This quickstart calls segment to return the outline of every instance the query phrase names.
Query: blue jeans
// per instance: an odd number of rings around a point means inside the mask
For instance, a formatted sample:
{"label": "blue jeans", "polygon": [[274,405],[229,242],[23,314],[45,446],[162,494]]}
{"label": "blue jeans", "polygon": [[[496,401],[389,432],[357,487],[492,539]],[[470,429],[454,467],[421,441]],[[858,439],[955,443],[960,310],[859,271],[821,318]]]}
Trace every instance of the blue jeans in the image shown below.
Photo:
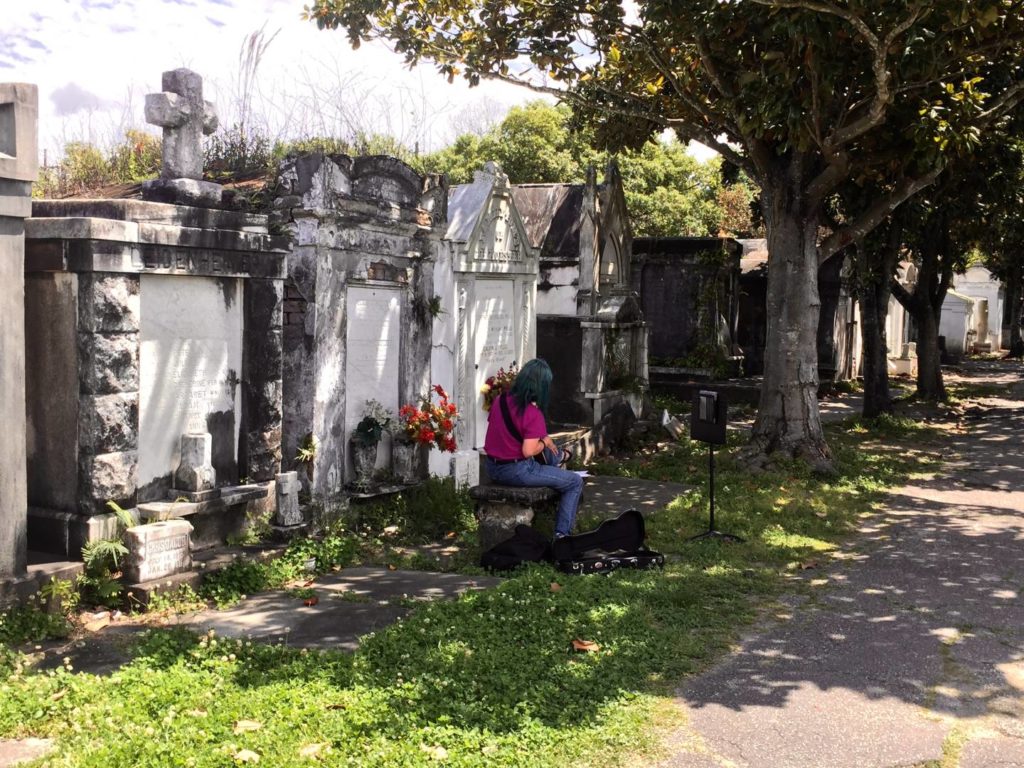
{"label": "blue jeans", "polygon": [[[559,502],[555,530],[556,535],[569,535],[573,528],[583,488],[583,478],[574,472],[554,466],[540,464],[531,458],[507,464],[499,464],[488,457],[486,464],[487,473],[494,482],[503,485],[533,487],[549,487],[561,493]],[[554,454],[553,458],[556,462],[558,454]]]}

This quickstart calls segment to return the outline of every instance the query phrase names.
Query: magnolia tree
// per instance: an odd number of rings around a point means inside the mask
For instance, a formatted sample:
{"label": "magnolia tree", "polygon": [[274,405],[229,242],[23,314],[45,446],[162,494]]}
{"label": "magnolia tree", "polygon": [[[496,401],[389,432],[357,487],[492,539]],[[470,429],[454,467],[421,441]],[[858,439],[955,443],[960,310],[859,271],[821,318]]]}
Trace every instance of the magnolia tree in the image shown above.
{"label": "magnolia tree", "polygon": [[[522,84],[565,100],[594,125],[606,146],[634,145],[667,128],[712,147],[759,185],[770,258],[764,379],[753,441],[760,454],[780,449],[828,468],[831,459],[818,414],[816,337],[819,302],[816,280],[820,263],[882,222],[896,207],[935,179],[945,154],[967,150],[980,133],[1024,98],[1021,68],[1024,27],[1024,0],[732,0],[698,0],[580,4],[561,0],[502,2],[471,0],[316,0],[305,13],[322,28],[344,28],[352,45],[380,36],[411,64],[430,59],[447,78],[464,77],[473,85],[485,77]],[[886,150],[888,137],[932,148],[931,159],[891,182],[873,204],[822,238],[823,210],[839,186],[893,160]],[[913,121],[895,125],[890,119],[896,106]]]}

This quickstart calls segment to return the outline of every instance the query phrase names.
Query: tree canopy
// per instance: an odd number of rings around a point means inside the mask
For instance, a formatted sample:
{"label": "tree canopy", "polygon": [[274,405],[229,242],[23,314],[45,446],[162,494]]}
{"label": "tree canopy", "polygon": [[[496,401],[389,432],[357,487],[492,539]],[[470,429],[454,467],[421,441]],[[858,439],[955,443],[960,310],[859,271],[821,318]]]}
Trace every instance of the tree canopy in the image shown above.
{"label": "tree canopy", "polygon": [[[754,194],[750,183],[743,176],[728,186],[723,182],[720,159],[700,162],[686,151],[686,147],[675,138],[653,137],[637,149],[626,149],[617,156],[634,233],[639,236],[713,236],[723,231],[740,236],[751,233],[750,202]],[[538,100],[512,108],[504,119],[482,134],[467,133],[457,137],[449,147],[410,161],[422,172],[446,172],[453,183],[468,183],[485,162],[497,161],[512,183],[583,182],[588,165],[604,166],[605,154],[593,148],[594,134],[578,124],[570,108]]]}
{"label": "tree canopy", "polygon": [[[430,59],[446,77],[466,77],[472,85],[484,77],[515,82],[568,100],[606,146],[637,146],[664,128],[701,141],[744,170],[759,187],[769,245],[768,332],[765,375],[753,438],[760,454],[781,449],[825,467],[831,465],[816,400],[817,269],[820,262],[873,229],[899,205],[935,180],[947,157],[972,151],[981,134],[1024,100],[1024,0],[686,0],[583,4],[560,0],[501,3],[466,0],[315,0],[305,11],[321,28],[344,28],[353,46],[366,39],[385,37],[410,64]],[[882,193],[872,205],[819,242],[819,227],[826,202],[842,183],[869,177],[883,180]],[[897,155],[909,139],[914,148],[912,165]]]}

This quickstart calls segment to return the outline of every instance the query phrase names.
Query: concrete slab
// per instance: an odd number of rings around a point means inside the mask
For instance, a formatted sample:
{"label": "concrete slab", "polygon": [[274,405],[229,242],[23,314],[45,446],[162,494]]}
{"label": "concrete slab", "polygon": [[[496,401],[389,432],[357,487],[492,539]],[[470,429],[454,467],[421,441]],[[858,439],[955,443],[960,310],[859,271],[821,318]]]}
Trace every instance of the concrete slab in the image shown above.
{"label": "concrete slab", "polygon": [[188,618],[185,623],[198,631],[213,630],[224,636],[257,639],[270,642],[283,641],[292,646],[329,649],[356,650],[360,636],[382,629],[410,611],[414,600],[431,600],[451,598],[471,589],[483,589],[500,583],[501,579],[490,577],[469,577],[458,574],[411,571],[391,571],[385,568],[357,567],[320,578],[312,587],[318,599],[317,605],[307,606],[302,599],[280,591],[250,597],[233,609],[223,611],[207,610]]}

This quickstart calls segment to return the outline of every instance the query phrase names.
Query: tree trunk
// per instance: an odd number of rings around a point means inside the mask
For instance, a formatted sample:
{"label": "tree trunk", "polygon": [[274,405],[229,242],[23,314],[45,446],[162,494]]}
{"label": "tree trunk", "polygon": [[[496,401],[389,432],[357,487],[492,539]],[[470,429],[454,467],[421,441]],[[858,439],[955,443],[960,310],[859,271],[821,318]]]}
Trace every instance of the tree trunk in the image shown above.
{"label": "tree trunk", "polygon": [[935,402],[945,401],[946,395],[941,368],[941,359],[938,342],[938,331],[942,305],[952,278],[952,258],[949,237],[949,221],[945,213],[940,211],[930,216],[921,238],[918,280],[911,295],[894,280],[890,283],[893,293],[915,321],[918,331],[917,353],[918,361],[917,396],[923,400]]}
{"label": "tree trunk", "polygon": [[1018,265],[1011,273],[1011,278],[1007,287],[1007,298],[1010,310],[1009,345],[1009,357],[1019,358],[1024,356],[1024,339],[1021,332],[1021,315],[1024,308],[1024,272],[1024,266]]}
{"label": "tree trunk", "polygon": [[817,234],[819,218],[800,209],[799,196],[791,193],[799,184],[786,181],[771,187],[766,184],[762,191],[769,255],[767,298],[767,331],[764,372],[757,417],[753,430],[753,444],[764,454],[781,451],[788,455],[807,459],[818,470],[831,471],[831,455],[823,434],[818,405],[818,367],[816,338],[820,303],[817,284],[818,268]]}
{"label": "tree trunk", "polygon": [[918,325],[918,362],[917,395],[922,399],[934,402],[944,401],[946,397],[941,367],[938,333],[939,320],[938,313],[930,309],[914,315]]}
{"label": "tree trunk", "polygon": [[863,374],[864,397],[862,415],[866,418],[874,418],[884,413],[893,413],[893,405],[889,386],[886,324],[889,297],[888,277],[883,285],[878,285],[872,281],[863,287],[858,296],[861,316],[861,329],[863,349]]}

